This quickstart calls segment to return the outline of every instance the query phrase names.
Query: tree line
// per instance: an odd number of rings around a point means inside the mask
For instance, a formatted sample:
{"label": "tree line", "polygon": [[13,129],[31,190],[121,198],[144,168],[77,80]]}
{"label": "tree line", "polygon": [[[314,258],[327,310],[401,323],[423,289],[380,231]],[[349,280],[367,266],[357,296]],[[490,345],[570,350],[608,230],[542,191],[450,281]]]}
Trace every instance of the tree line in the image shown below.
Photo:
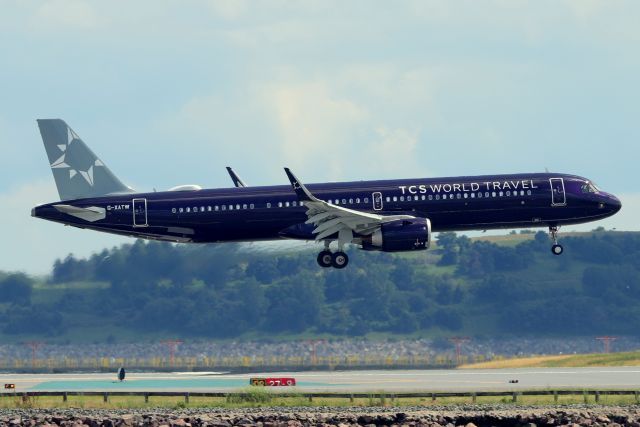
{"label": "tree line", "polygon": [[56,261],[46,282],[19,273],[0,273],[0,326],[3,334],[49,337],[80,336],[71,332],[94,325],[116,334],[125,329],[128,337],[144,337],[150,333],[181,337],[228,338],[304,335],[361,336],[369,333],[451,335],[545,335],[634,334],[640,315],[640,233],[594,232],[587,236],[562,238],[565,252],[561,257],[551,255],[548,236],[541,232],[515,245],[502,245],[441,232],[436,250],[408,255],[351,251],[352,262],[346,270],[321,269],[315,264],[315,252],[256,251],[239,244],[194,246],[140,241],[105,250],[85,259],[70,255]]}

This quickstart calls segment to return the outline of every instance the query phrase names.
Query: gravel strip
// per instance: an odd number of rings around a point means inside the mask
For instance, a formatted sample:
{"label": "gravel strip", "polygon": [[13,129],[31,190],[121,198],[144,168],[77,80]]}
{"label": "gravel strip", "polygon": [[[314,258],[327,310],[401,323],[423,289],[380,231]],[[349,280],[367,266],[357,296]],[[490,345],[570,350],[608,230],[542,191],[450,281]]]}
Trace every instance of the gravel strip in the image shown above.
{"label": "gravel strip", "polygon": [[30,426],[65,427],[222,427],[240,426],[277,427],[337,426],[341,427],[354,426],[405,426],[409,427],[426,426],[466,427],[481,426],[519,426],[526,427],[567,425],[574,426],[621,426],[640,427],[640,406],[610,406],[580,405],[539,407],[504,405],[463,405],[440,407],[404,407],[398,408],[362,407],[340,408],[329,407],[224,409],[220,408],[195,408],[175,410],[156,408],[111,410],[91,409],[0,409],[0,427]]}

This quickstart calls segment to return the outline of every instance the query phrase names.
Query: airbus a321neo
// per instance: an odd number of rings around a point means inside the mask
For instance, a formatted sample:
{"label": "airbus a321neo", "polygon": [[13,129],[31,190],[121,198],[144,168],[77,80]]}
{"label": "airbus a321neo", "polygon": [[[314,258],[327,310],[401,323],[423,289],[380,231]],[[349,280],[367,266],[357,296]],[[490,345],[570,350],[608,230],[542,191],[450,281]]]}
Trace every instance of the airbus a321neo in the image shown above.
{"label": "airbus a321neo", "polygon": [[[559,226],[590,222],[611,216],[620,210],[621,202],[613,195],[600,190],[589,180],[578,176],[554,173],[539,173],[309,184],[305,186],[289,169],[284,168],[291,185],[249,187],[228,167],[235,188],[204,189],[196,185],[182,185],[166,191],[139,193],[122,183],[62,119],[37,120],[61,201],[41,205],[32,209],[32,216],[77,227],[146,239],[195,243],[272,240],[286,238],[324,242],[324,248],[316,258],[321,267],[345,268],[349,260],[343,249],[348,244],[355,244],[363,249],[389,252],[427,250],[434,232],[457,230],[539,227],[548,227],[552,241],[551,252],[558,256],[564,251],[557,239]],[[337,251],[330,248],[333,241],[337,242]]]}

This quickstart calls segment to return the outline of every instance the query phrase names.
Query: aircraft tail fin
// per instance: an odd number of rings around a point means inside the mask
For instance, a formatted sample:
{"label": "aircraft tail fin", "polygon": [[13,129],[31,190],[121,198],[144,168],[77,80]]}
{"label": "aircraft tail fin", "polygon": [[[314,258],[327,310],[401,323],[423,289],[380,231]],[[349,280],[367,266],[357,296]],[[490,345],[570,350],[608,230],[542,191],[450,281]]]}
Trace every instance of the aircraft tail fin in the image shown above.
{"label": "aircraft tail fin", "polygon": [[108,168],[85,144],[75,132],[62,119],[38,119],[38,124],[58,191],[61,200],[67,200],[100,196],[117,193],[129,193],[134,192],[131,188],[123,184]]}

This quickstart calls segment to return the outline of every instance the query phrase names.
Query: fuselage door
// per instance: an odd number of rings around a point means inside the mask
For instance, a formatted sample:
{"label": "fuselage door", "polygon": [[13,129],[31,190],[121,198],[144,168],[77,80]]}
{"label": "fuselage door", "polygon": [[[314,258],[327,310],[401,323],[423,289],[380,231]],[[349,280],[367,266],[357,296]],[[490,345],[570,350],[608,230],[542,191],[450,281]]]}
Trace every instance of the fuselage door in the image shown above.
{"label": "fuselage door", "polygon": [[139,199],[133,199],[133,227],[144,227],[148,226],[147,217],[147,200],[143,198]]}
{"label": "fuselage door", "polygon": [[550,178],[550,183],[552,195],[552,206],[566,206],[566,199],[564,183],[563,178]]}
{"label": "fuselage door", "polygon": [[380,192],[374,192],[373,194],[372,192],[373,209],[377,211],[379,211],[383,209],[383,202],[382,193]]}

